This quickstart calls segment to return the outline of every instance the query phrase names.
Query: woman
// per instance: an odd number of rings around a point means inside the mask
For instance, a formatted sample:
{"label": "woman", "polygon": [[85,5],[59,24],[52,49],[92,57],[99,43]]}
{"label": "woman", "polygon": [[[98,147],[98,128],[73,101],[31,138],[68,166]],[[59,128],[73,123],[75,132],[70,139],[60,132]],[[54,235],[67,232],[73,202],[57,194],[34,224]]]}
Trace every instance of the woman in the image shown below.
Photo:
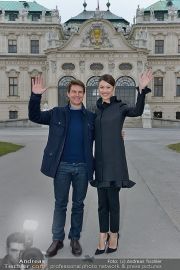
{"label": "woman", "polygon": [[129,179],[125,153],[124,142],[121,134],[124,121],[126,116],[135,117],[142,115],[144,108],[146,94],[152,91],[146,87],[152,78],[152,71],[148,70],[139,77],[139,87],[137,87],[138,95],[136,105],[135,107],[130,107],[114,96],[115,80],[111,75],[106,74],[99,78],[99,92],[100,98],[97,102],[97,107],[95,125],[95,181],[92,182],[92,186],[96,186],[98,194],[98,210],[100,231],[99,244],[95,254],[96,256],[105,252],[110,253],[117,251],[119,232],[119,223],[120,213],[119,192],[121,188],[130,188],[136,184]]}

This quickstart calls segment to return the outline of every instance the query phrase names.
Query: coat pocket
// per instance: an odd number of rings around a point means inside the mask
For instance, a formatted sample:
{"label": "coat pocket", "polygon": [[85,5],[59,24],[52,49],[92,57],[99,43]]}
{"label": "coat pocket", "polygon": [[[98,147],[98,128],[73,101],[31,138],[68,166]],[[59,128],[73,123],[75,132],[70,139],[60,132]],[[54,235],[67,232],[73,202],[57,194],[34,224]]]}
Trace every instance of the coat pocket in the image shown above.
{"label": "coat pocket", "polygon": [[53,122],[50,127],[50,131],[52,135],[62,136],[64,134],[65,130],[65,124],[61,121],[56,121],[58,122]]}
{"label": "coat pocket", "polygon": [[54,163],[54,161],[53,163],[55,153],[51,150],[46,147],[44,150],[43,158],[42,162],[42,166],[43,170],[47,171],[49,172]]}

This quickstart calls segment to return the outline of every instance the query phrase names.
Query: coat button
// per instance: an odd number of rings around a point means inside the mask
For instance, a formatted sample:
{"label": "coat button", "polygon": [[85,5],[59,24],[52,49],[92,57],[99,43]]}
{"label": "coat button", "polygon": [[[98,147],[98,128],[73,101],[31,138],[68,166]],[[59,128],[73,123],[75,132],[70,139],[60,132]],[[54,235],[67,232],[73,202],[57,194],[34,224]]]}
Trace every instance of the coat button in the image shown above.
{"label": "coat button", "polygon": [[52,151],[50,154],[49,152],[49,156],[52,156],[53,155]]}
{"label": "coat button", "polygon": [[61,123],[62,122],[58,122],[59,126]]}

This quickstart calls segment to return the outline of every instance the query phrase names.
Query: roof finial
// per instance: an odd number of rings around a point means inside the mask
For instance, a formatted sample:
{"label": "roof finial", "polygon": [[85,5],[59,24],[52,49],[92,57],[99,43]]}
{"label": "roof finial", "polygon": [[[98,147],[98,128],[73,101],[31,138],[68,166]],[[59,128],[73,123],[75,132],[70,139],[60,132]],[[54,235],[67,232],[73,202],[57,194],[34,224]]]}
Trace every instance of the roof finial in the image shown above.
{"label": "roof finial", "polygon": [[84,7],[84,11],[86,11],[87,4],[85,0],[84,1],[83,5]]}
{"label": "roof finial", "polygon": [[110,4],[109,0],[107,1],[109,2],[105,5],[108,7],[108,12],[109,10],[109,8],[111,4]]}
{"label": "roof finial", "polygon": [[99,4],[99,0],[97,0],[97,6],[96,10],[99,11],[100,9]]}
{"label": "roof finial", "polygon": [[167,7],[173,6],[173,1],[171,0],[166,0],[167,4],[166,3]]}

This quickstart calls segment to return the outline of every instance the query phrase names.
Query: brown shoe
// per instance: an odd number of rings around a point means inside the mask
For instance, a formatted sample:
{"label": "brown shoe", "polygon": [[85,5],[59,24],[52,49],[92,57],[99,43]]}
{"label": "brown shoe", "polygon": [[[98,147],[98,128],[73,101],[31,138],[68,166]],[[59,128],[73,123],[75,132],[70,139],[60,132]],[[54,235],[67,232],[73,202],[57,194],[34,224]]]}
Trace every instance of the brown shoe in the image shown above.
{"label": "brown shoe", "polygon": [[59,249],[62,249],[64,245],[63,246],[63,241],[59,240],[54,240],[48,249],[47,248],[46,255],[48,257],[52,257],[56,255]]}
{"label": "brown shoe", "polygon": [[80,256],[82,253],[82,248],[78,240],[71,239],[70,244],[70,245],[72,248],[72,254],[76,256]]}

